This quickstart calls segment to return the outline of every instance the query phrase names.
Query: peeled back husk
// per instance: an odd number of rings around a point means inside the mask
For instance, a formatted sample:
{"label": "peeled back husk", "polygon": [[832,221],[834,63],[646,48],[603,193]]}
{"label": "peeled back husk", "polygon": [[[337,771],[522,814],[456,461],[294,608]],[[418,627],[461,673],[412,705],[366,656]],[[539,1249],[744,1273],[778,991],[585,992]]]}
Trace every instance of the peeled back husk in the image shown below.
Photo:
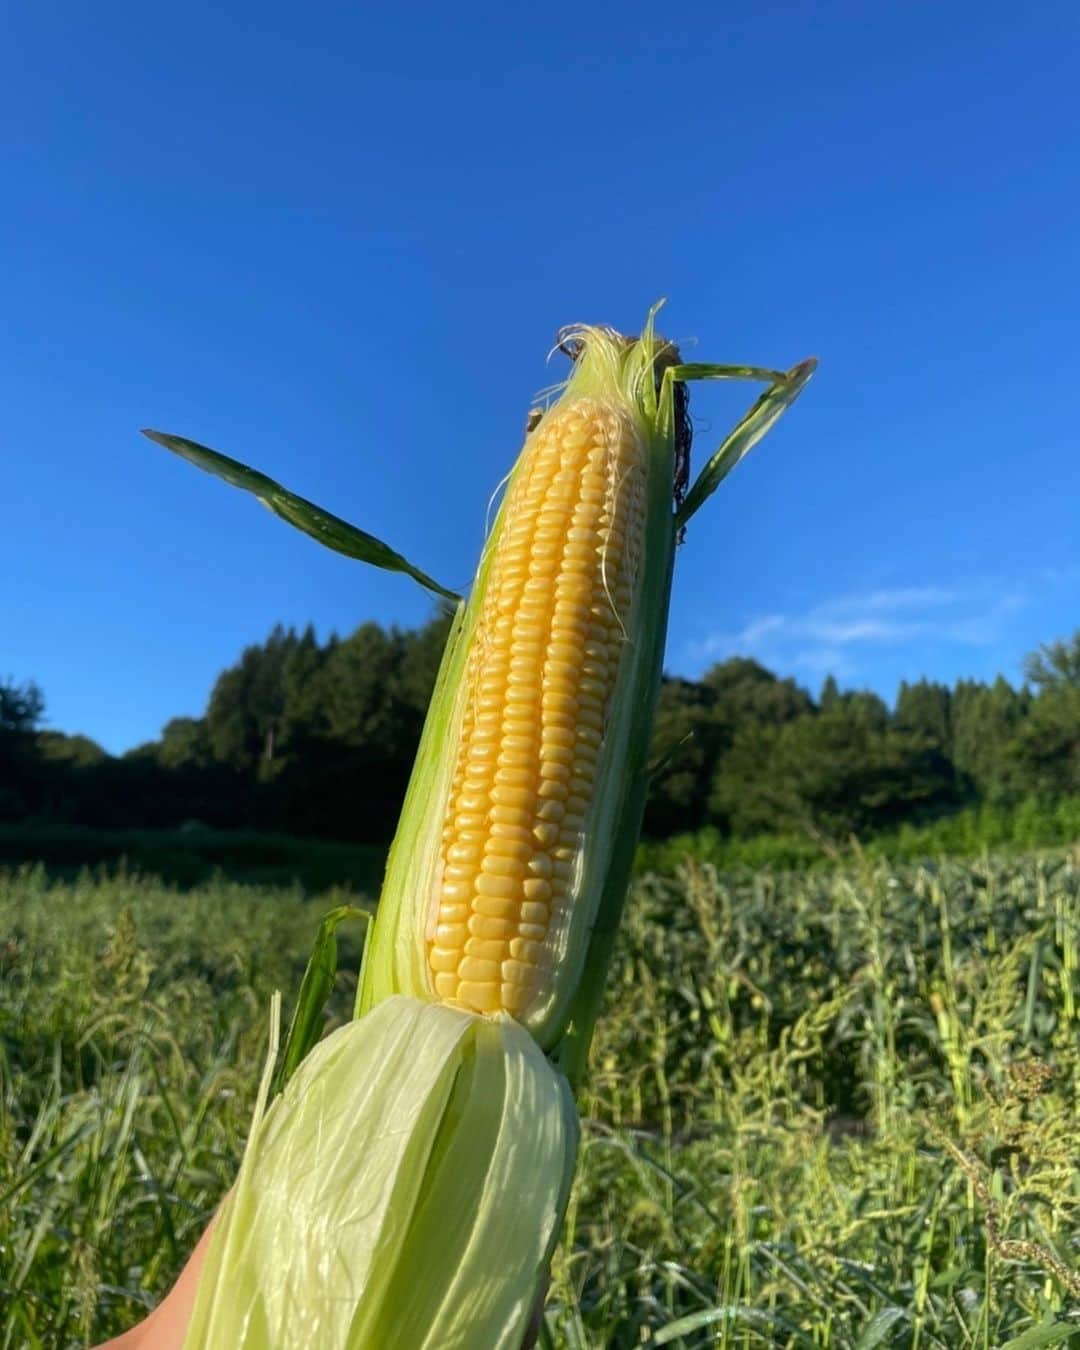
{"label": "peeled back husk", "polygon": [[519,1350],[567,1205],[578,1139],[578,1120],[569,1087],[525,1032],[508,1018],[483,1018],[446,1006],[394,996],[316,1045],[252,1132],[237,1182],[224,1203],[213,1233],[184,1350],[286,1350],[298,1346],[339,1350]]}

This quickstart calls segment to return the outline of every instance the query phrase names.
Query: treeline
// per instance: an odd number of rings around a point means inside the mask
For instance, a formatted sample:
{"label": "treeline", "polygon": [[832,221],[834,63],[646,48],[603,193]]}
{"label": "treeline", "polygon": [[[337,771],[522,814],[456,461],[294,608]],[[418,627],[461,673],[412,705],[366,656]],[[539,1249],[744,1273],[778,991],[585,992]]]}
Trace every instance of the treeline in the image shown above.
{"label": "treeline", "polygon": [[[892,708],[874,693],[841,691],[830,677],[817,696],[744,657],[717,663],[697,681],[664,680],[653,746],[654,775],[645,828],[654,838],[710,826],[726,837],[744,838],[770,832],[836,838],[939,817],[966,806],[1059,800],[1080,793],[1080,632],[1072,640],[1051,643],[1029,658],[1020,689],[1006,681],[902,684]],[[386,841],[394,829],[450,621],[441,615],[414,632],[367,623],[347,638],[318,642],[313,630],[276,629],[217,678],[203,717],[172,719],[155,741],[113,758],[88,738],[41,729],[45,703],[35,685],[0,684],[0,821],[31,820],[114,828],[178,826],[193,821],[220,828],[254,828],[344,840]]]}

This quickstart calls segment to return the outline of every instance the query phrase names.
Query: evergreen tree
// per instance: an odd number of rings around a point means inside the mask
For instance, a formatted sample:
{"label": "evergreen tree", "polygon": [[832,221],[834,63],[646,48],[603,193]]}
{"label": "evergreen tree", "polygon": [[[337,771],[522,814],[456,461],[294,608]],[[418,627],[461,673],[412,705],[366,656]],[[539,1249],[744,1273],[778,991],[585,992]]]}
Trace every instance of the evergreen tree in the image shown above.
{"label": "evergreen tree", "polygon": [[972,681],[961,681],[956,684],[951,702],[951,758],[959,775],[969,783],[971,794],[978,799],[994,802],[1008,801],[1027,790],[1013,771],[1010,747],[1030,707],[1030,695],[1025,691],[1017,691],[1000,675],[991,686]]}
{"label": "evergreen tree", "polygon": [[818,702],[821,711],[829,711],[840,702],[841,696],[838,684],[834,676],[830,672],[823,683]]}
{"label": "evergreen tree", "polygon": [[947,755],[950,751],[952,739],[951,722],[951,693],[947,686],[923,679],[913,684],[901,682],[894,715],[894,724],[897,729],[922,737],[926,742]]}
{"label": "evergreen tree", "polygon": [[178,717],[170,720],[163,729],[161,739],[154,748],[156,760],[164,767],[170,769],[206,769],[214,762],[207,720],[203,718]]}
{"label": "evergreen tree", "polygon": [[20,685],[9,679],[0,681],[0,735],[15,736],[33,732],[43,718],[45,706],[43,696],[38,686],[32,680]]}
{"label": "evergreen tree", "polygon": [[1069,639],[1061,639],[1045,644],[1027,658],[1024,669],[1027,680],[1041,693],[1052,692],[1068,689],[1080,689],[1080,629]]}
{"label": "evergreen tree", "polygon": [[35,807],[38,794],[35,769],[35,731],[44,715],[44,699],[38,686],[31,681],[20,685],[10,680],[0,682],[0,821],[18,819]]}

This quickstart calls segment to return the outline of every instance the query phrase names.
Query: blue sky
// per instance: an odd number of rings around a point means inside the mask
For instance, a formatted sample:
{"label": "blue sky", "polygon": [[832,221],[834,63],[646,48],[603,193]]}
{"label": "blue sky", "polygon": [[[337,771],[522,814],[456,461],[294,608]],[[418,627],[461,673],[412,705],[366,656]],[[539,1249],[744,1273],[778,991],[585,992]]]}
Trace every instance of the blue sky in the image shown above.
{"label": "blue sky", "polygon": [[[827,671],[892,696],[899,678],[1017,675],[1026,650],[1080,626],[1079,462],[1074,399],[1080,305],[1080,11],[1072,4],[787,3],[682,5],[671,20],[643,3],[575,7],[295,4],[75,4],[11,8],[0,55],[0,484],[0,675],[40,682],[53,727],[91,734],[115,752],[154,736],[171,715],[200,712],[216,673],[278,622],[346,632],[368,617],[412,626],[431,612],[414,583],[327,555],[247,500],[139,438],[145,424],[189,435],[246,460],[384,537],[451,586],[467,584],[481,543],[488,497],[513,460],[530,396],[562,373],[544,360],[558,326],[583,319],[635,330],[654,298],[669,296],[665,327],[696,359],[784,365],[817,353],[822,367],[799,403],[693,523],[679,560],[667,666],[690,676],[731,653],[748,653],[816,688]],[[751,395],[751,389],[695,390],[698,464]]]}

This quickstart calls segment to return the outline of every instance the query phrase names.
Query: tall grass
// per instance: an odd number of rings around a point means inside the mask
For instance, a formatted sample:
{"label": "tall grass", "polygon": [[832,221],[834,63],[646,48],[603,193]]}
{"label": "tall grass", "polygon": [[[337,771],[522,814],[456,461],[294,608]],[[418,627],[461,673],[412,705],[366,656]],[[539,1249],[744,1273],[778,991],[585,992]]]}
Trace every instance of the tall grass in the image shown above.
{"label": "tall grass", "polygon": [[595,1054],[582,1178],[548,1317],[552,1343],[571,1346],[1001,1346],[1028,1332],[1025,1345],[1058,1344],[1080,1327],[1068,1310],[1080,1306],[1078,1058],[1075,995],[1080,859],[892,870],[881,864],[805,877],[764,874],[732,884],[706,865],[685,864],[674,877],[645,879],[637,888]]}
{"label": "tall grass", "polygon": [[[134,877],[51,885],[40,867],[0,879],[0,1347],[82,1345],[127,1327],[169,1286],[231,1179],[245,1139],[257,1074],[265,1057],[267,1004],[275,987],[295,991],[325,903],[304,901],[298,891],[265,895],[223,883],[189,895]],[[347,1014],[348,988],[343,980],[336,1015]],[[354,945],[345,958],[354,970],[359,956]]]}
{"label": "tall grass", "polygon": [[[697,861],[636,883],[592,1060],[581,1173],[556,1265],[543,1336],[548,1347],[606,1347],[987,1347],[1055,1345],[1080,1332],[1078,965],[1080,857],[1058,855],[895,869],[874,860],[799,876],[769,871],[726,876]],[[85,1345],[127,1327],[168,1285],[235,1171],[263,1053],[270,991],[294,992],[319,916],[335,897],[306,900],[297,889],[262,894],[220,882],[184,893],[131,877],[51,885],[39,868],[0,880],[0,1347]],[[340,976],[331,1018],[347,1016],[355,978]],[[344,932],[343,966],[356,971],[356,937]]]}

